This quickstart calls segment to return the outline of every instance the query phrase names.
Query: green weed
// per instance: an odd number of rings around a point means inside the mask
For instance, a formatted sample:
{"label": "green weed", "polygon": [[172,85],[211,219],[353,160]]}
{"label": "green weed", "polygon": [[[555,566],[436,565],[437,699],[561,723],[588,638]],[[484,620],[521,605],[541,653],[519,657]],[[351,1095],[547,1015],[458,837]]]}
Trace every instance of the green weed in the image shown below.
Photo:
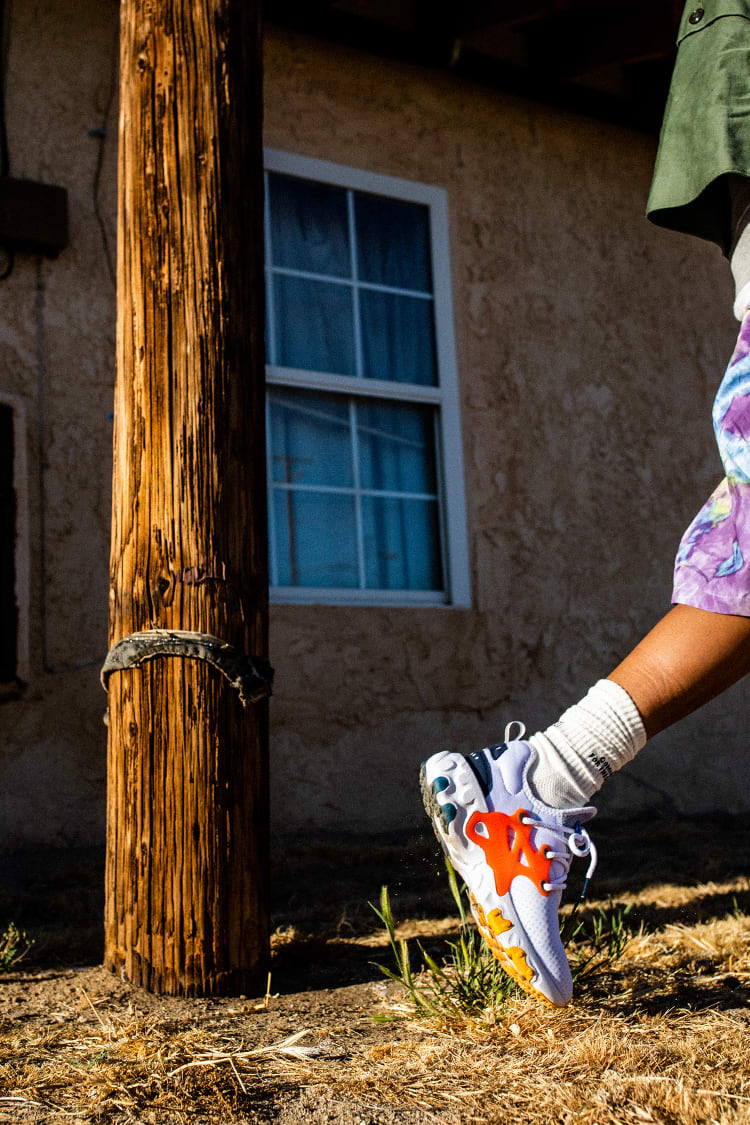
{"label": "green weed", "polygon": [[502,1013],[509,993],[517,987],[502,970],[469,919],[453,868],[446,858],[446,865],[451,891],[459,912],[459,936],[456,942],[447,942],[448,953],[440,965],[418,941],[418,955],[414,958],[405,939],[397,940],[388,889],[385,885],[381,888],[380,908],[370,905],[385,926],[396,964],[395,971],[383,965],[377,965],[381,972],[404,988],[418,1015],[436,1017],[449,1021],[470,1016],[492,1019]]}
{"label": "green weed", "polygon": [[[376,963],[381,972],[404,988],[417,1014],[449,1020],[474,1016],[492,1020],[503,1013],[508,995],[518,990],[516,984],[501,968],[470,919],[464,901],[453,866],[445,859],[449,883],[459,914],[459,936],[457,941],[447,943],[448,953],[440,965],[417,941],[417,954],[413,954],[406,939],[398,939],[387,886],[381,887],[380,908],[370,905],[385,927],[395,962],[395,970]],[[566,946],[574,981],[580,983],[613,966],[622,954],[633,932],[627,921],[633,905],[617,906],[610,900],[607,906],[599,905],[585,920],[577,916],[575,909],[561,923],[561,935]]]}
{"label": "green weed", "polygon": [[0,973],[8,972],[24,958],[31,948],[33,941],[29,940],[26,933],[18,930],[14,923],[10,923],[0,937]]}
{"label": "green weed", "polygon": [[561,933],[566,946],[574,982],[579,982],[614,966],[621,956],[632,935],[632,929],[628,922],[628,917],[633,907],[632,903],[618,907],[610,900],[606,906],[600,904],[585,922],[581,919],[575,920],[575,912],[571,913],[561,927]]}

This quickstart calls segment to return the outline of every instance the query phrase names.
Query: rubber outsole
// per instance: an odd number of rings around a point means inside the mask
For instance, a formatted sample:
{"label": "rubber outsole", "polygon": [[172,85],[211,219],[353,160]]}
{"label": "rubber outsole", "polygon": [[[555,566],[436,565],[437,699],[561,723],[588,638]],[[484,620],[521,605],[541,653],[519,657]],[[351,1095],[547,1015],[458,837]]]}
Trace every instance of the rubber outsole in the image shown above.
{"label": "rubber outsole", "polygon": [[432,785],[428,782],[426,772],[426,765],[424,762],[420,769],[420,788],[423,804],[436,836],[446,858],[450,859],[448,846],[437,823],[444,825],[444,830],[447,831],[442,807],[437,798],[437,794]]}
{"label": "rubber outsole", "polygon": [[485,943],[503,971],[524,991],[548,1007],[554,1009],[559,1007],[533,985],[534,970],[528,965],[524,951],[519,947],[510,947],[506,950],[499,944],[487,920],[483,923],[484,911],[471,894],[472,912],[477,923],[477,927]]}

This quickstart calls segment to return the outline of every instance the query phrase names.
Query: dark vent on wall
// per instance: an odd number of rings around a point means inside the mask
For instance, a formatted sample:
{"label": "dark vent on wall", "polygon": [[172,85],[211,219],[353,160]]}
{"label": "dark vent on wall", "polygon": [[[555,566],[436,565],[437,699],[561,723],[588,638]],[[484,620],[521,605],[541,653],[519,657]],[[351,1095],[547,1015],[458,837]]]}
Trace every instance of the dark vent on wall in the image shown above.
{"label": "dark vent on wall", "polygon": [[14,450],[13,411],[9,406],[0,404],[0,683],[16,680],[17,644],[17,610],[15,600],[15,540],[16,508],[13,478]]}

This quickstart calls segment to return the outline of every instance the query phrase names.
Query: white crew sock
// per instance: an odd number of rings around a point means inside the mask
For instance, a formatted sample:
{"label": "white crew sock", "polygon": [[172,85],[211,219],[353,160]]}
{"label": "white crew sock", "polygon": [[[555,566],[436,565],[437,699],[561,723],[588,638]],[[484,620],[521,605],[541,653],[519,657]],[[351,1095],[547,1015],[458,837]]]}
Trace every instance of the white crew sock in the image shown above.
{"label": "white crew sock", "polygon": [[528,739],[537,753],[537,760],[531,768],[528,779],[533,792],[546,803],[557,808],[571,808],[584,806],[610,775],[631,760],[645,744],[647,738],[640,714],[627,692],[612,680],[599,680],[580,702],[568,709],[554,725]]}

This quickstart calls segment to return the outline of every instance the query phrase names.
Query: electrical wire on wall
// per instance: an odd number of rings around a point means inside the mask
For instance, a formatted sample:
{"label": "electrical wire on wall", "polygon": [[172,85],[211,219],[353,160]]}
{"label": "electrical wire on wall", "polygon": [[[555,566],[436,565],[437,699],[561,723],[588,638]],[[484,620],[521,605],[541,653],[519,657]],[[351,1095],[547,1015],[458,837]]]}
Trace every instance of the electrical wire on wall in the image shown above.
{"label": "electrical wire on wall", "polygon": [[[48,581],[47,530],[48,499],[45,479],[49,468],[47,457],[47,422],[46,415],[47,373],[45,331],[45,285],[43,257],[40,253],[36,260],[36,290],[34,311],[36,350],[38,409],[39,553],[39,580],[42,664],[45,673],[60,673],[101,664],[103,657],[52,667],[49,661],[47,586]],[[10,177],[10,158],[8,138],[6,88],[7,82],[12,0],[0,0],[0,178]],[[114,280],[114,271],[102,217],[98,205],[98,195],[103,157],[103,143],[98,154],[93,183],[94,208],[104,239],[104,248],[109,274]],[[8,279],[13,270],[15,262],[14,247],[0,244],[0,280]],[[112,77],[104,115],[103,127],[95,133],[106,138],[106,123],[114,100],[116,71]]]}
{"label": "electrical wire on wall", "polygon": [[[10,14],[11,0],[0,0],[0,176],[4,177],[10,174],[10,162],[7,133],[6,110],[6,84]],[[0,281],[8,278],[12,272],[14,265],[14,252],[11,246],[0,246]]]}
{"label": "electrical wire on wall", "polygon": [[48,578],[47,553],[47,501],[46,476],[48,469],[46,437],[46,394],[47,372],[45,338],[45,286],[43,270],[43,260],[41,256],[37,257],[35,310],[38,384],[39,468],[40,542],[39,547],[40,555],[41,649],[43,671],[47,674],[55,674],[83,669],[102,664],[103,656],[76,663],[70,663],[58,666],[51,665],[49,660],[47,588]]}
{"label": "electrical wire on wall", "polygon": [[[47,366],[45,328],[45,304],[46,290],[43,258],[39,255],[36,266],[36,287],[35,316],[38,386],[39,470],[40,546],[41,651],[43,671],[47,674],[59,674],[102,665],[103,655],[81,661],[54,665],[50,663],[48,627],[49,621],[47,598],[48,569],[47,548],[47,513],[48,509],[46,479],[49,468],[46,437]],[[117,88],[119,53],[119,35],[116,27],[110,71],[110,83],[100,126],[89,130],[89,136],[97,140],[99,145],[92,183],[92,203],[95,217],[101,233],[104,255],[110,280],[116,286],[116,273],[99,197],[107,134],[107,127]],[[10,1],[0,0],[0,5]]]}

